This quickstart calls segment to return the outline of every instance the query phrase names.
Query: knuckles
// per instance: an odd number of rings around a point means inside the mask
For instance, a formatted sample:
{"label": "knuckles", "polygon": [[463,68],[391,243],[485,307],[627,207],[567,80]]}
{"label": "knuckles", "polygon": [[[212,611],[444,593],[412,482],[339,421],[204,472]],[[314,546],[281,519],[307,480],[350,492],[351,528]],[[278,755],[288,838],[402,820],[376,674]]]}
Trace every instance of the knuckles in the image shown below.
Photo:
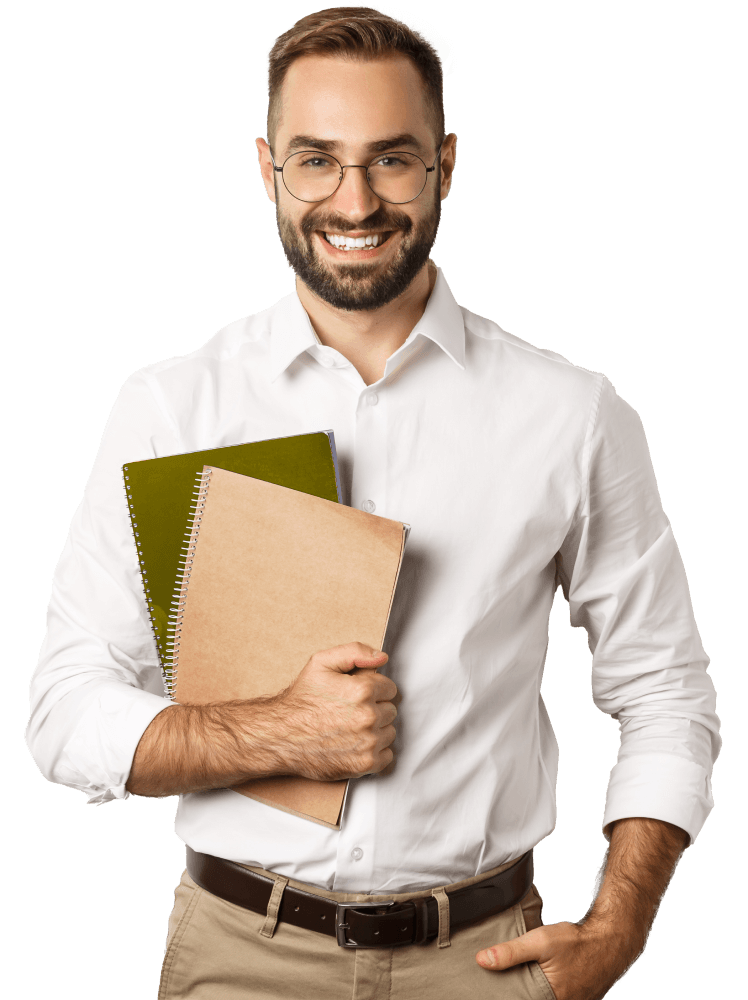
{"label": "knuckles", "polygon": [[372,705],[367,704],[360,707],[358,713],[358,722],[360,727],[367,730],[373,729],[378,720],[376,711]]}
{"label": "knuckles", "polygon": [[375,688],[375,680],[369,673],[354,675],[349,679],[353,688],[353,696],[356,701],[360,703],[366,702],[372,700]]}

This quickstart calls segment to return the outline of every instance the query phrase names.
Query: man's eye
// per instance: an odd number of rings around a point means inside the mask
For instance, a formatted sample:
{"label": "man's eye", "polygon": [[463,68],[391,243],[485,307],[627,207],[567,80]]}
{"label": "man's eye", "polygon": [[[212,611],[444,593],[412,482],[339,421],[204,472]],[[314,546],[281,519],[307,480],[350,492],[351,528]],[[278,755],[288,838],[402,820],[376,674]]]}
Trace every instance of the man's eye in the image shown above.
{"label": "man's eye", "polygon": [[404,166],[404,162],[400,157],[386,156],[378,159],[375,164],[377,166],[381,166],[387,168]]}
{"label": "man's eye", "polygon": [[302,166],[311,168],[312,169],[328,168],[332,166],[331,162],[325,158],[317,157],[310,157],[302,161]]}

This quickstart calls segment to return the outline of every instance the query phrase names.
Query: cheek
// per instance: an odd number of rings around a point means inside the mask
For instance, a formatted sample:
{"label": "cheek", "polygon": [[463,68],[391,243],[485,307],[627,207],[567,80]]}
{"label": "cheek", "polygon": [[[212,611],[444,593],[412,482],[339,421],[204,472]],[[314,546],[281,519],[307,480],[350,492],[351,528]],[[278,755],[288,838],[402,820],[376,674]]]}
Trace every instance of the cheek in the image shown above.
{"label": "cheek", "polygon": [[305,238],[302,226],[303,220],[303,215],[299,215],[289,210],[288,206],[284,204],[282,196],[276,203],[279,226],[285,237],[297,241],[302,240]]}

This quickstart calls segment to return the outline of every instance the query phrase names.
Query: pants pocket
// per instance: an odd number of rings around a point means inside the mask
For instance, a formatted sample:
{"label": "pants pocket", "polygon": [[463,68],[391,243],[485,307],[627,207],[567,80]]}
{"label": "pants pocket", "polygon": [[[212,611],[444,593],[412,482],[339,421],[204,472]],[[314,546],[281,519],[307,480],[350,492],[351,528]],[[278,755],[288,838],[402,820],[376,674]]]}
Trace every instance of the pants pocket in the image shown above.
{"label": "pants pocket", "polygon": [[185,870],[181,880],[175,891],[175,904],[169,919],[167,942],[161,973],[158,1000],[166,1000],[170,997],[169,988],[169,975],[182,938],[189,924],[200,894],[200,890],[193,882]]}
{"label": "pants pocket", "polygon": [[533,980],[538,987],[539,991],[539,996],[544,1000],[556,1000],[555,994],[547,978],[543,972],[539,964],[535,961],[528,962],[528,964]]}
{"label": "pants pocket", "polygon": [[[542,915],[543,902],[534,884],[530,890],[517,907],[518,911],[518,921],[522,929],[521,933],[543,926]],[[529,961],[528,966],[534,984],[538,991],[538,1000],[556,1000],[555,993],[537,961]]]}

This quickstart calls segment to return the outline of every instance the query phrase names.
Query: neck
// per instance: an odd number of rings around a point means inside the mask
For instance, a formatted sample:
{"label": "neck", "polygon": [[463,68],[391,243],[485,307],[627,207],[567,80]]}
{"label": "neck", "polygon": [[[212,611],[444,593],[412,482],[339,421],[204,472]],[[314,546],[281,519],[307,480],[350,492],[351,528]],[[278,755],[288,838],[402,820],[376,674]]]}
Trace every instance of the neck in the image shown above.
{"label": "neck", "polygon": [[392,302],[375,310],[345,311],[331,306],[314,293],[297,277],[296,284],[297,294],[321,343],[338,351],[356,368],[367,386],[383,378],[387,359],[402,345],[423,314],[437,276],[437,268],[430,260],[421,270],[408,288]]}

